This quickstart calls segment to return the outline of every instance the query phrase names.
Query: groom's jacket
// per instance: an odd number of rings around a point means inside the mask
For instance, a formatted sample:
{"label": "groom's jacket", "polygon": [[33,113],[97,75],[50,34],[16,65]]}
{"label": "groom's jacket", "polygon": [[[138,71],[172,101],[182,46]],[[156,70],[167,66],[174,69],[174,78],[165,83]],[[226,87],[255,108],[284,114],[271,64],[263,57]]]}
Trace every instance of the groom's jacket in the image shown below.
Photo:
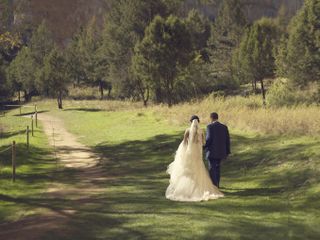
{"label": "groom's jacket", "polygon": [[223,159],[227,157],[231,152],[230,151],[230,139],[229,132],[227,126],[224,125],[219,122],[215,122],[207,126],[206,137],[206,143],[204,147],[206,152],[206,157],[208,160],[211,159]]}

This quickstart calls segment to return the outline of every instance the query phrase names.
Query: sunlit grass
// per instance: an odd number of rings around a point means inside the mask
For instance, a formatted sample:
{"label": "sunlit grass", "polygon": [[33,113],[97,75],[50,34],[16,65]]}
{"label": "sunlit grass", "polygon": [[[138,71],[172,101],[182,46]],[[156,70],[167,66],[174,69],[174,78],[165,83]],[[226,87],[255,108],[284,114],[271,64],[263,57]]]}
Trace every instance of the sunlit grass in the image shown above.
{"label": "sunlit grass", "polygon": [[[105,111],[109,112],[128,111],[133,111],[139,113],[152,113],[156,119],[161,119],[166,121],[173,125],[180,125],[185,126],[188,122],[189,117],[194,114],[199,115],[203,123],[209,123],[209,114],[214,111],[220,114],[221,121],[227,124],[232,128],[240,131],[253,132],[261,134],[267,134],[304,136],[305,135],[318,136],[320,133],[320,120],[319,116],[320,110],[320,105],[299,105],[290,107],[272,108],[268,107],[264,108],[260,96],[240,97],[242,96],[224,97],[218,97],[210,96],[205,99],[176,105],[170,108],[165,105],[152,105],[147,109],[142,106],[142,103],[134,103],[127,101],[101,101],[97,100],[87,101],[78,101],[68,100],[64,101],[65,109],[88,112],[94,112]],[[49,100],[41,103],[40,105],[42,109],[56,109],[56,105],[54,101]],[[128,118],[124,113],[123,119]]]}
{"label": "sunlit grass", "polygon": [[[68,130],[78,136],[80,141],[89,146],[101,156],[101,177],[106,177],[104,181],[97,182],[97,187],[104,189],[101,193],[90,197],[82,205],[67,196],[50,200],[49,205],[58,209],[75,209],[76,213],[65,229],[72,229],[72,239],[233,239],[318,239],[320,235],[319,223],[320,173],[320,142],[318,134],[301,133],[301,126],[297,124],[299,131],[293,131],[291,125],[283,136],[275,125],[279,120],[270,121],[275,128],[264,135],[265,127],[259,129],[256,121],[267,115],[251,116],[256,120],[246,123],[243,119],[231,116],[231,112],[239,108],[244,114],[251,114],[255,111],[284,111],[283,120],[294,116],[293,109],[260,109],[252,103],[259,100],[241,98],[228,100],[218,99],[213,106],[208,99],[198,104],[183,104],[170,109],[164,106],[152,106],[146,109],[140,105],[127,102],[105,101],[65,101],[65,110],[57,111],[54,100],[38,102],[39,111],[45,111],[54,116],[63,119]],[[232,156],[222,164],[222,191],[227,195],[223,199],[200,203],[179,203],[165,200],[164,193],[169,181],[165,168],[173,159],[175,150],[180,142],[190,114],[199,114],[202,118],[202,127],[208,121],[207,115],[212,109],[220,112],[222,120],[230,125],[232,141]],[[1,191],[3,201],[0,205],[2,217],[9,219],[23,209],[30,213],[35,208],[27,205],[26,201],[37,197],[50,180],[45,178],[43,173],[49,170],[48,165],[43,165],[48,155],[47,142],[42,133],[37,132],[33,145],[39,148],[32,157],[32,166],[28,160],[20,169],[26,172],[26,178],[18,180],[19,185],[11,185],[9,167],[7,175],[2,175],[1,183],[7,184]],[[29,123],[29,119],[21,119],[10,115],[5,122],[5,131],[14,132]],[[81,188],[80,181],[67,171],[63,170],[54,176],[55,181]],[[50,233],[43,239],[70,239],[70,236],[63,238],[57,233]],[[311,106],[304,109],[312,115],[317,108]],[[7,146],[13,139],[8,136],[1,144]],[[313,117],[301,119],[312,126]],[[23,146],[24,138],[16,136],[17,141]],[[39,172],[39,179],[30,173]],[[303,111],[303,107],[298,107],[298,111]],[[243,117],[250,119],[250,115]]]}
{"label": "sunlit grass", "polygon": [[[35,128],[34,137],[30,136],[30,148],[28,152],[26,142],[26,128],[29,124],[31,130],[31,119],[13,115],[17,112],[15,111],[8,114],[4,117],[0,117],[0,153],[0,180],[0,222],[11,220],[15,220],[25,215],[33,214],[37,207],[29,203],[34,198],[39,198],[41,194],[46,190],[48,185],[50,182],[50,172],[55,166],[50,154],[51,150],[48,146],[48,142],[47,138],[43,133],[41,129],[41,125],[39,122],[39,128]],[[16,182],[14,184],[11,179],[12,174],[11,161],[11,149],[7,151],[1,152],[5,150],[11,145],[14,140],[16,142],[17,156],[16,162],[17,166],[16,170],[17,174]]]}
{"label": "sunlit grass", "polygon": [[[109,178],[99,185],[106,190],[95,198],[91,198],[91,203],[84,206],[76,206],[78,213],[73,226],[77,229],[74,236],[84,239],[96,238],[101,239],[252,239],[317,239],[320,235],[318,218],[320,206],[318,200],[320,196],[319,174],[320,154],[320,141],[318,136],[285,136],[257,133],[249,127],[247,132],[236,128],[231,123],[232,143],[232,156],[224,162],[222,170],[222,190],[227,196],[220,200],[201,203],[178,203],[165,200],[164,193],[169,181],[165,169],[173,159],[174,153],[182,137],[184,128],[188,125],[189,114],[194,111],[204,115],[195,105],[176,106],[170,110],[163,106],[145,109],[134,106],[130,109],[119,107],[119,111],[106,111],[108,102],[104,102],[104,107],[93,111],[92,101],[73,106],[62,111],[54,111],[50,113],[63,119],[71,132],[79,136],[80,141],[90,146],[102,157],[101,164],[104,175]],[[227,114],[222,114],[222,118],[226,119]],[[111,106],[117,106],[112,101]]]}

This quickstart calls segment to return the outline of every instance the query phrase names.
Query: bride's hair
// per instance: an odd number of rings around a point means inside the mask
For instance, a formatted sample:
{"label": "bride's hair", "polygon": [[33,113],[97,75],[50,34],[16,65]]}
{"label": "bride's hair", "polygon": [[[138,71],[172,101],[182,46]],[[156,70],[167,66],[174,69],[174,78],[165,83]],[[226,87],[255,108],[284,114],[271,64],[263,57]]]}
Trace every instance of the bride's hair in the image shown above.
{"label": "bride's hair", "polygon": [[194,120],[198,120],[196,121],[200,122],[200,120],[198,116],[196,115],[192,115],[194,116],[191,116],[190,120],[191,124]]}

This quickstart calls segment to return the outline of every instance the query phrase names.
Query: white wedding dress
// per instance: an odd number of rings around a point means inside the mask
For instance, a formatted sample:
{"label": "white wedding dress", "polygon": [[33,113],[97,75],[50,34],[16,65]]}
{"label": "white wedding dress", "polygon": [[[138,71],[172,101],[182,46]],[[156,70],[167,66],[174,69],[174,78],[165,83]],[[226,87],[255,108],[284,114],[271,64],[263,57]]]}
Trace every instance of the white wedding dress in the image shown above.
{"label": "white wedding dress", "polygon": [[215,199],[225,196],[219,190],[218,188],[213,185],[203,161],[202,148],[204,139],[202,130],[199,128],[199,124],[197,120],[193,120],[190,128],[186,130],[183,141],[181,143],[176,153],[174,161],[168,166],[167,174],[170,174],[170,183],[166,191],[166,198],[175,201],[195,202],[200,201],[207,201],[211,199]]}

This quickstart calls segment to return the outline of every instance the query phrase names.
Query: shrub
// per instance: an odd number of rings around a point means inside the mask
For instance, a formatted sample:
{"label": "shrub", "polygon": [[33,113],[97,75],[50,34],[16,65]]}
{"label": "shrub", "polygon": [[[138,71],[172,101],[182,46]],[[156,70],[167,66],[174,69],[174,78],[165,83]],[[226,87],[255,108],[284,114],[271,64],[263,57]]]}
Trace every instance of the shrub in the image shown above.
{"label": "shrub", "polygon": [[268,92],[267,96],[268,104],[271,106],[278,106],[276,107],[284,106],[288,106],[296,104],[296,98],[293,87],[287,83],[288,82],[284,79],[280,79],[275,81],[269,89]]}

